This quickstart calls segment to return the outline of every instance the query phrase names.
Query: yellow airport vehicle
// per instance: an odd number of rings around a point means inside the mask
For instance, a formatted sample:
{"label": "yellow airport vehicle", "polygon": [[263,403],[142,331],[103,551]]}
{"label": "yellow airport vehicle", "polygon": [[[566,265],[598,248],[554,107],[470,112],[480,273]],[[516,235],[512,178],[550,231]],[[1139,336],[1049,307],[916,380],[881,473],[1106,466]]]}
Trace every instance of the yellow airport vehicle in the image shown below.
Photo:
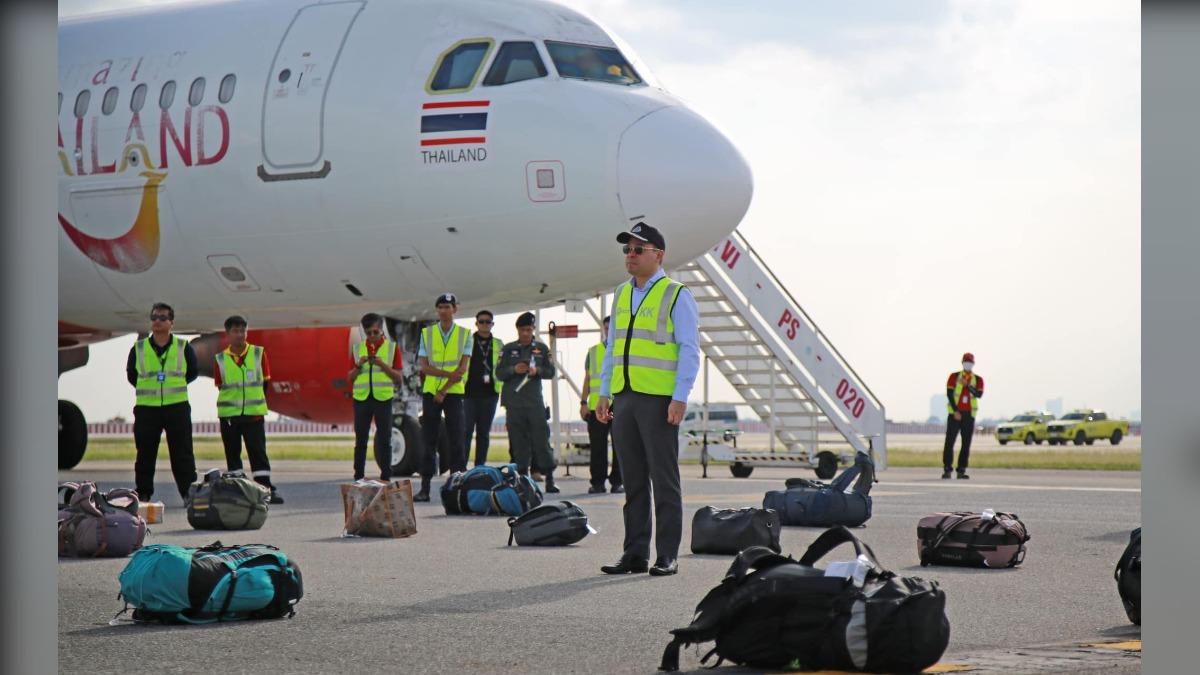
{"label": "yellow airport vehicle", "polygon": [[1087,444],[1091,445],[1098,439],[1108,439],[1112,445],[1117,445],[1129,432],[1129,421],[1122,419],[1110,419],[1104,411],[1093,409],[1076,409],[1047,425],[1048,433],[1048,442],[1052,445],[1064,445],[1069,441],[1077,445]]}
{"label": "yellow airport vehicle", "polygon": [[1054,415],[1046,411],[1026,411],[997,426],[995,436],[1000,444],[1004,445],[1010,441],[1020,441],[1027,445],[1034,444],[1040,444],[1048,438],[1047,424],[1054,420]]}

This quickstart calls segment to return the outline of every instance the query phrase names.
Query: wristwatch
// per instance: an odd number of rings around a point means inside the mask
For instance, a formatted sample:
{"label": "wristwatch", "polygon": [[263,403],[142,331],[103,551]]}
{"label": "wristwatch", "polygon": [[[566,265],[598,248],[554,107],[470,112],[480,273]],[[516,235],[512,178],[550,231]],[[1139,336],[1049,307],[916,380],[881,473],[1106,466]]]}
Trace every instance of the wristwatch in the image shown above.
{"label": "wristwatch", "polygon": [[581,406],[582,405],[588,405],[588,401],[585,399],[584,399],[580,401]]}

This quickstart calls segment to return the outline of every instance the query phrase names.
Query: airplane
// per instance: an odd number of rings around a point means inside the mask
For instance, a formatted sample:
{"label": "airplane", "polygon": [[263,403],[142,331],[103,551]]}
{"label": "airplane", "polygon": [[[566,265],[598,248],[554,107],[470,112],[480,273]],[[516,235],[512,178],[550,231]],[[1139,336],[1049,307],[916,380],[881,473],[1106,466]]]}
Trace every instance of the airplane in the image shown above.
{"label": "airplane", "polygon": [[[274,377],[267,392],[269,409],[290,417],[330,423],[349,423],[348,346],[361,339],[356,320],[367,311],[381,312],[404,354],[406,380],[398,399],[391,459],[396,475],[411,475],[422,453],[416,414],[420,398],[415,353],[420,328],[434,319],[434,297],[451,290],[468,313],[484,308],[500,313],[583,300],[611,290],[625,278],[614,235],[641,220],[660,228],[669,240],[664,265],[669,269],[700,256],[734,230],[749,206],[754,184],[748,163],[725,135],[665,89],[622,39],[579,11],[541,0],[242,0],[173,4],[99,13],[59,22],[58,200],[59,256],[59,374],[86,364],[89,344],[146,329],[151,304],[165,300],[177,309],[176,332],[202,334],[193,341],[203,374],[210,376],[224,318],[236,312],[250,318],[250,340],[268,349]],[[87,432],[83,414],[73,403],[60,400],[59,467],[74,467],[86,452]]]}

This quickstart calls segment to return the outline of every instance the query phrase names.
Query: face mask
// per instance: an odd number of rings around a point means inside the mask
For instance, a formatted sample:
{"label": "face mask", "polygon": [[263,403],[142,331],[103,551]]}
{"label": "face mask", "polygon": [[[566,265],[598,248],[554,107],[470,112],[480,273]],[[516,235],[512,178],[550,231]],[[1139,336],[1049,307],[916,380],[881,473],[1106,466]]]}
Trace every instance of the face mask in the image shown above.
{"label": "face mask", "polygon": [[971,372],[973,367],[973,363],[969,362],[963,362],[962,365],[964,371],[969,373],[970,372]]}

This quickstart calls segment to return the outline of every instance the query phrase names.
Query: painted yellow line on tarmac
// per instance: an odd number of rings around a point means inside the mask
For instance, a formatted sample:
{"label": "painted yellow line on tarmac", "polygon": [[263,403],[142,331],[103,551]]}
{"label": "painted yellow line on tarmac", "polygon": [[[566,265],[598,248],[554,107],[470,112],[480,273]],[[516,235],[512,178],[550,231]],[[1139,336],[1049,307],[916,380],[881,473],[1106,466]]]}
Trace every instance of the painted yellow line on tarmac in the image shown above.
{"label": "painted yellow line on tarmac", "polygon": [[1138,652],[1142,651],[1142,640],[1127,640],[1129,641],[1113,642],[1089,643],[1080,646],[1092,648],[1117,650]]}

